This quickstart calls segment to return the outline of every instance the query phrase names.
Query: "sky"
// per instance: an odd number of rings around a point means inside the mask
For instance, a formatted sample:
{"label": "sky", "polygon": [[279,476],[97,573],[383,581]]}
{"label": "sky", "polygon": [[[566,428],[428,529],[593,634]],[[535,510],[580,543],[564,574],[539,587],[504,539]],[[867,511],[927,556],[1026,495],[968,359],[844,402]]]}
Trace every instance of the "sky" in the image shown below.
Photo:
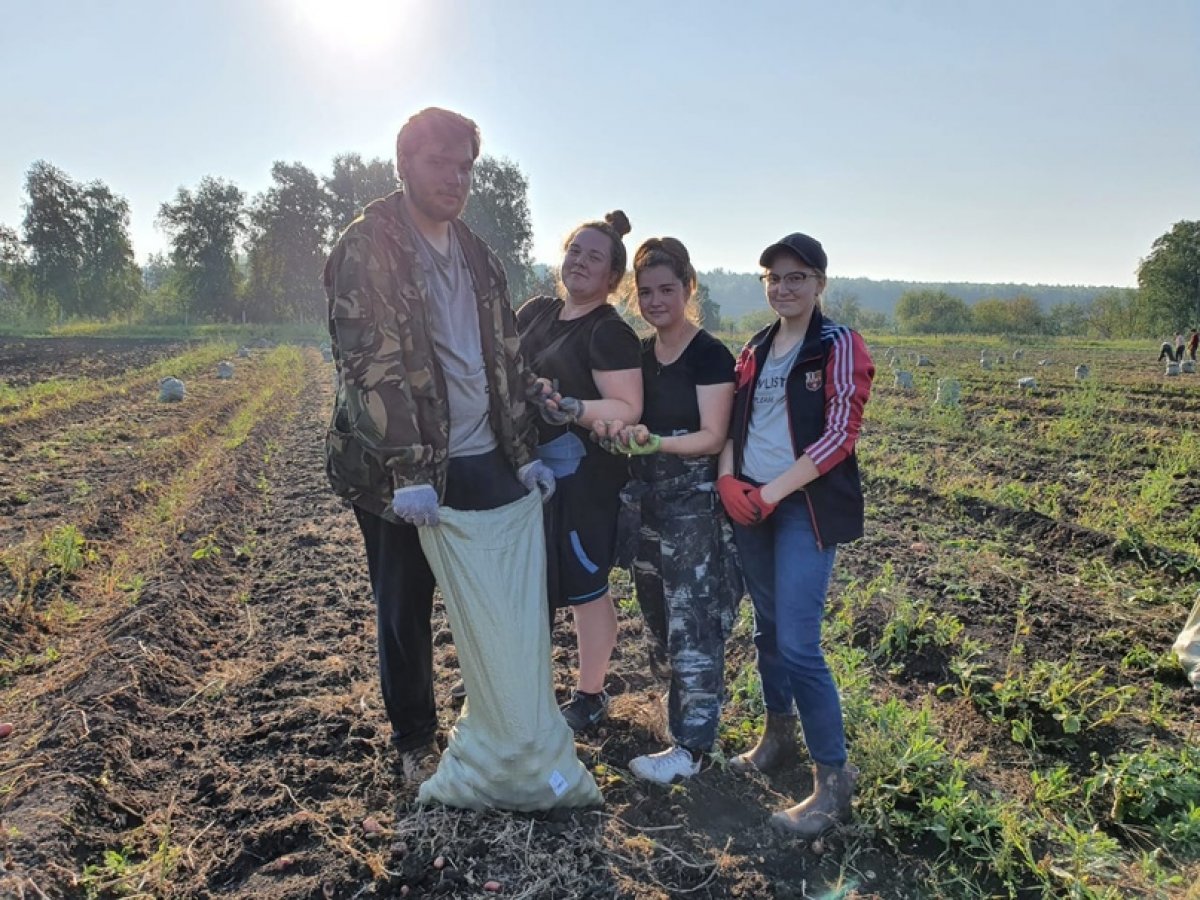
{"label": "sky", "polygon": [[168,243],[154,222],[159,205],[209,174],[234,181],[251,197],[268,187],[272,161],[300,161],[324,175],[339,152],[391,159],[396,131],[408,116],[427,105],[448,106],[480,125],[484,152],[516,161],[529,180],[535,260],[556,264],[571,226],[622,207],[633,223],[629,246],[653,234],[683,239],[698,269],[754,270],[761,249],[793,230],[817,236],[828,252],[831,277],[1134,286],[1138,262],[1176,221],[1200,218],[1200,0],[937,0],[609,2],[510,0],[50,0],[0,3],[0,223],[20,228],[26,171],[35,160],[46,159],[80,182],[100,179],[131,202],[134,248],[140,260]]}

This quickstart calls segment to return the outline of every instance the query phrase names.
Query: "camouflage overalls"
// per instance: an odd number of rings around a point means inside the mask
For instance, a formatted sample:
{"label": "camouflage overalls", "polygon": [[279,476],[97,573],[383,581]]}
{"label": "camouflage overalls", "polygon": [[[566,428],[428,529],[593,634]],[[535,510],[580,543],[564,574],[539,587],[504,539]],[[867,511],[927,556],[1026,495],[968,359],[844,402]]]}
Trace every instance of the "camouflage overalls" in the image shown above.
{"label": "camouflage overalls", "polygon": [[683,457],[660,453],[633,460],[633,478],[622,492],[622,530],[627,536],[636,523],[636,552],[631,565],[639,604],[658,650],[669,659],[672,671],[667,714],[674,742],[693,751],[707,752],[716,741],[724,681],[724,645],[734,623],[743,588],[730,526],[721,510],[714,485],[716,457]]}

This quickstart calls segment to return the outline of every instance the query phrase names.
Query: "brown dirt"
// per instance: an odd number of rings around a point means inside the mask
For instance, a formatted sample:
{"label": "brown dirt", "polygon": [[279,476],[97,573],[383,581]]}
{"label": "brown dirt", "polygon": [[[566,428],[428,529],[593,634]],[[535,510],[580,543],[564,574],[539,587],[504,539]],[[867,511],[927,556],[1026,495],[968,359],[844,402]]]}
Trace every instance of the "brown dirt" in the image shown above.
{"label": "brown dirt", "polygon": [[[484,881],[498,880],[504,896],[624,898],[911,897],[940,848],[920,845],[900,854],[850,828],[812,847],[783,840],[766,827],[767,813],[806,794],[810,778],[801,768],[768,778],[745,778],[713,764],[684,789],[638,785],[626,770],[631,757],[661,747],[663,681],[651,677],[636,614],[623,613],[610,686],[615,695],[611,721],[578,742],[580,757],[598,770],[607,801],[602,809],[528,816],[420,808],[394,770],[377,682],[373,617],[362,547],[352,516],[326,488],[320,444],[330,403],[330,369],[309,349],[303,383],[198,485],[178,533],[164,533],[136,604],[102,578],[103,563],[132,541],[124,523],[153,509],[156,485],[198,454],[239,407],[225,384],[199,378],[181,406],[159,406],[151,396],[117,398],[30,428],[0,459],[0,532],[7,547],[33,542],[57,523],[76,523],[102,560],[69,579],[48,574],[30,612],[11,611],[19,586],[12,574],[1,576],[0,657],[23,662],[0,671],[0,718],[16,728],[0,745],[0,897],[122,896],[290,898],[485,896]],[[1132,643],[1170,644],[1176,610],[1133,611],[1105,626],[1127,629],[1122,642],[1097,643],[1086,584],[1071,579],[1089,560],[1138,567],[1109,537],[1063,522],[939,496],[876,477],[868,481],[871,526],[867,539],[840,552],[838,584],[871,579],[890,561],[908,594],[969,621],[972,634],[1000,653],[1012,643],[1020,602],[1028,604],[1027,656],[1076,659],[1119,676],[1122,655]],[[1029,765],[1001,728],[961,696],[936,690],[953,682],[944,655],[926,647],[879,671],[879,692],[914,702],[932,696],[947,734],[970,753],[992,753],[996,771]],[[83,341],[0,344],[0,376],[14,384],[55,371],[113,373],[182,349],[129,343],[124,356]],[[1026,583],[983,567],[967,576],[944,569],[939,548],[948,538],[1003,542],[1044,581]],[[1061,754],[1077,763],[1144,738],[1150,730],[1125,726],[1097,733]],[[436,645],[437,697],[446,729],[457,714],[448,692],[457,675],[453,644],[443,639]],[[564,615],[555,630],[555,688],[564,700],[573,681],[573,637]],[[891,608],[880,598],[856,624],[855,645],[874,648]],[[728,647],[730,678],[754,659],[749,637],[740,631]],[[1167,682],[1175,713],[1200,712],[1197,695],[1183,683]],[[191,552],[207,534],[223,549],[221,555],[195,560]],[[1163,583],[1186,590],[1188,576],[1165,573]],[[193,440],[155,450],[190,428]],[[238,379],[257,377],[254,363],[239,367]],[[729,737],[724,752],[737,752],[745,738]],[[434,628],[447,627],[439,606]]]}
{"label": "brown dirt", "polygon": [[[482,896],[481,883],[497,878],[507,897],[799,897],[816,886],[856,876],[864,896],[886,896],[904,869],[882,849],[844,859],[836,836],[815,853],[774,836],[765,824],[768,812],[805,794],[809,776],[798,769],[768,783],[710,767],[686,790],[636,785],[625,769],[631,757],[661,747],[657,699],[666,687],[648,674],[638,619],[624,614],[611,685],[616,694],[611,721],[578,745],[583,760],[604,767],[604,809],[527,816],[416,809],[413,792],[395,774],[375,669],[374,625],[364,557],[353,517],[326,488],[320,448],[330,398],[329,369],[311,349],[292,408],[274,410],[200,487],[179,534],[162,534],[166,554],[155,563],[135,606],[87,570],[71,578],[47,577],[33,616],[4,614],[0,652],[26,665],[0,679],[0,717],[16,729],[0,746],[0,795],[4,824],[0,894],[35,897],[114,896],[142,891],[147,896],[268,898],[396,896],[406,884],[413,895]],[[184,405],[158,405],[152,396],[126,397],[68,413],[50,429],[34,426],[0,466],[6,509],[2,534],[9,546],[31,541],[55,524],[74,522],[106,559],[130,539],[121,524],[155,502],[151,485],[184,465],[236,410],[224,383],[196,379]],[[457,675],[453,644],[439,641],[437,691],[445,727],[457,714],[448,692]],[[54,359],[24,359],[33,370],[81,369],[72,353],[92,351],[81,344],[40,342],[36,348]],[[573,638],[563,616],[556,632],[556,683],[562,699],[570,691]],[[156,444],[191,428],[195,443],[156,454]],[[196,561],[191,550],[210,533],[224,552]],[[67,602],[83,616],[79,623],[46,614]],[[0,609],[12,603],[18,585],[0,578]],[[128,861],[130,875],[105,863],[113,850]],[[96,442],[69,437],[84,428],[105,436]],[[749,653],[744,636],[730,655],[745,662]],[[379,834],[363,831],[369,817],[380,823]],[[127,364],[144,365],[147,356],[133,352]],[[439,604],[434,627],[446,626]]]}
{"label": "brown dirt", "polygon": [[154,341],[119,338],[0,338],[0,382],[16,388],[56,378],[104,378],[149,365],[158,360],[175,355],[193,345],[188,342],[173,340]]}

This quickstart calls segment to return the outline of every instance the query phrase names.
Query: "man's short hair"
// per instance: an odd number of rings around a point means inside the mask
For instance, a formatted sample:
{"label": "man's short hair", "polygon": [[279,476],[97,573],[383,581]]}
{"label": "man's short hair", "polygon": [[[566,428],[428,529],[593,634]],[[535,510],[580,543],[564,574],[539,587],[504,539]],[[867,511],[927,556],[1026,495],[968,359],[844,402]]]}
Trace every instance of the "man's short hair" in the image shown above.
{"label": "man's short hair", "polygon": [[425,145],[436,140],[444,144],[469,139],[471,143],[473,160],[478,158],[481,142],[479,128],[474,121],[450,110],[429,106],[410,117],[398,133],[396,143],[397,166],[401,157],[414,155]]}

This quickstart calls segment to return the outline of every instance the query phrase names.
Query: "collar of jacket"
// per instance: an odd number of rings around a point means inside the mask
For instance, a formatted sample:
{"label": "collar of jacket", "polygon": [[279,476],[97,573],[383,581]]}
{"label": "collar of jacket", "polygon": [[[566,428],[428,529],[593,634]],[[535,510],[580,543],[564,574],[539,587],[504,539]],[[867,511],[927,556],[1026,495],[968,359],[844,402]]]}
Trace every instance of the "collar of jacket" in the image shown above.
{"label": "collar of jacket", "polygon": [[[825,319],[819,307],[814,307],[801,347],[797,357],[797,362],[819,356],[823,354],[821,334]],[[763,362],[781,327],[782,319],[777,319],[774,323],[761,331],[751,339],[756,359],[755,371],[761,371]]]}
{"label": "collar of jacket", "polygon": [[[423,272],[417,262],[417,238],[402,211],[404,189],[398,189],[385,197],[374,200],[364,208],[363,220],[378,220],[381,226],[395,242],[411,271],[422,297],[428,296]],[[451,224],[473,280],[476,297],[482,299],[489,297],[492,288],[489,265],[479,237],[457,216]]]}

